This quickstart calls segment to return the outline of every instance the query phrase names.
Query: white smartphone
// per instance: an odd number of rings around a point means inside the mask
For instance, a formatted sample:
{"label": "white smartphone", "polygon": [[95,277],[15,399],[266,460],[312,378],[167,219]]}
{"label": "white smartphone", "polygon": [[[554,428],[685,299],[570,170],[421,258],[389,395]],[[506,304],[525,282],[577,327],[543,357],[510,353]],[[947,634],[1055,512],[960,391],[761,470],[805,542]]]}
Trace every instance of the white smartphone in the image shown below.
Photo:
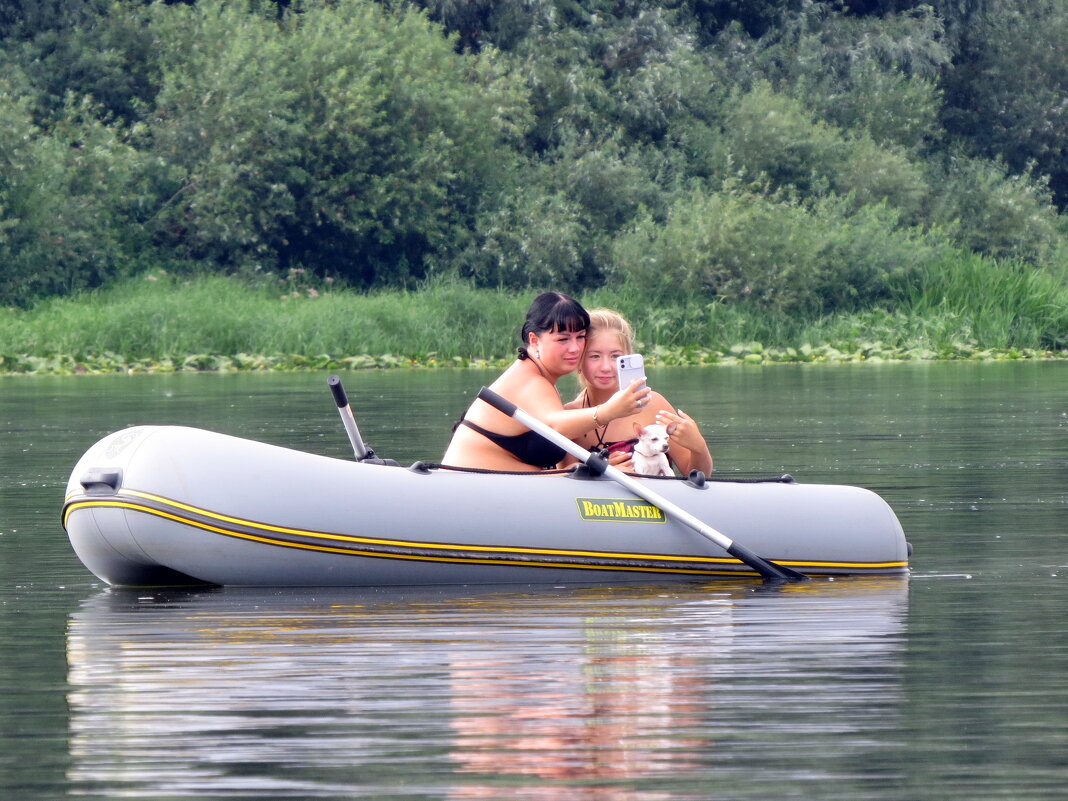
{"label": "white smartphone", "polygon": [[635,380],[640,379],[644,379],[645,375],[644,360],[642,354],[630,354],[617,357],[616,364],[620,390],[626,388]]}

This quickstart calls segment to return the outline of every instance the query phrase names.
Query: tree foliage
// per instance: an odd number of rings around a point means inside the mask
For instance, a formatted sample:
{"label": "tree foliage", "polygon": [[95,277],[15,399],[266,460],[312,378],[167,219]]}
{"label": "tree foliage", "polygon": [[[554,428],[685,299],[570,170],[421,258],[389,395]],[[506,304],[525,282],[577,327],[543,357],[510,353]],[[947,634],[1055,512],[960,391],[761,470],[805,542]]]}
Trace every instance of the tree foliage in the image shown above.
{"label": "tree foliage", "polygon": [[347,0],[278,22],[232,4],[207,1],[188,8],[158,8],[151,27],[160,52],[161,88],[144,131],[149,146],[177,171],[178,179],[155,219],[154,232],[162,244],[188,258],[243,267],[286,268],[304,264],[343,277],[359,286],[401,283],[422,275],[425,255],[448,249],[471,225],[481,194],[503,181],[513,152],[505,145],[525,129],[524,89],[497,66],[488,52],[475,59],[460,59],[446,40],[416,12],[386,13],[377,5]]}
{"label": "tree foliage", "polygon": [[1061,209],[1068,200],[1065,52],[1068,12],[1056,0],[876,0],[847,4],[805,0],[429,0],[406,5],[376,0],[20,0],[0,8],[0,302],[12,304],[101,284],[146,267],[251,274],[299,269],[361,288],[410,285],[432,274],[455,274],[492,287],[558,286],[577,292],[623,281],[655,294],[818,312],[894,301],[887,288],[949,250],[1005,259],[1064,276],[1068,231]]}
{"label": "tree foliage", "polygon": [[89,100],[70,97],[57,115],[48,135],[40,134],[27,99],[16,97],[0,78],[0,150],[4,155],[4,168],[0,175],[0,297],[11,301],[71,291],[100,284],[128,273],[138,248],[145,245],[135,226],[128,226],[148,199],[139,183],[146,157],[126,141],[124,130],[101,121]]}
{"label": "tree foliage", "polygon": [[1049,176],[1049,183],[1062,209],[1068,199],[1068,73],[1068,5],[1058,0],[1006,0],[984,4],[961,35],[961,56],[946,76],[947,101],[942,114],[948,131],[984,157],[1003,160],[1014,172]]}

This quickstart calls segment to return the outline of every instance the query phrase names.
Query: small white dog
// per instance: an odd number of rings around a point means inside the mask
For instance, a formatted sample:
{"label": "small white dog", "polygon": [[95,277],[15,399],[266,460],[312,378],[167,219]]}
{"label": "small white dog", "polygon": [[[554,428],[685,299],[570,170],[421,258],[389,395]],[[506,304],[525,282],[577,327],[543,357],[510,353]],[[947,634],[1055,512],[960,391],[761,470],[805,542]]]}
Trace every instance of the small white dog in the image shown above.
{"label": "small white dog", "polygon": [[642,427],[639,423],[634,423],[634,428],[638,441],[634,447],[632,458],[634,472],[646,475],[660,475],[669,476],[673,475],[667,455],[669,447],[669,436],[676,429],[676,424],[672,423],[667,426],[660,424],[652,424]]}

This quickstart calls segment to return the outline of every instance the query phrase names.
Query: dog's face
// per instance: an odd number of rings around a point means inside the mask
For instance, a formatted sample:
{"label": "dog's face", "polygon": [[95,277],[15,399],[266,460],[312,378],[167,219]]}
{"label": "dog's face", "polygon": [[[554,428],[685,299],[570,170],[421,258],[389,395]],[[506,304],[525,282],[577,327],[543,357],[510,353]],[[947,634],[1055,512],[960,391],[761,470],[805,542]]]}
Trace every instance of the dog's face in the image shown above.
{"label": "dog's face", "polygon": [[652,456],[668,452],[670,443],[669,437],[676,427],[674,423],[666,426],[659,424],[651,424],[644,427],[634,422],[635,433],[639,441],[635,446],[635,451],[647,456]]}

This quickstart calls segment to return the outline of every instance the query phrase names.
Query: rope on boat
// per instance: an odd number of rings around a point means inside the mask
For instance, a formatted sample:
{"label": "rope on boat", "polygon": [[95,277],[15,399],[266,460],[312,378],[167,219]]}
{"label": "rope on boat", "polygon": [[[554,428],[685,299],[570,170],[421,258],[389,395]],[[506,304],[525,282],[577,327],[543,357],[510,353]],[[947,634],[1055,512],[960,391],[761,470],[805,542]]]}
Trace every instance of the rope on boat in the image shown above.
{"label": "rope on boat", "polygon": [[[444,470],[467,473],[505,475],[560,475],[573,473],[580,465],[560,469],[517,471],[470,467],[464,467],[424,461],[416,461],[408,469],[417,472],[428,472],[434,470]],[[793,484],[797,481],[789,473],[776,476],[733,476],[702,477],[703,481],[717,483],[741,483],[745,484],[774,483]],[[626,474],[644,479],[668,481],[692,481],[692,476],[653,476],[634,473]]]}

